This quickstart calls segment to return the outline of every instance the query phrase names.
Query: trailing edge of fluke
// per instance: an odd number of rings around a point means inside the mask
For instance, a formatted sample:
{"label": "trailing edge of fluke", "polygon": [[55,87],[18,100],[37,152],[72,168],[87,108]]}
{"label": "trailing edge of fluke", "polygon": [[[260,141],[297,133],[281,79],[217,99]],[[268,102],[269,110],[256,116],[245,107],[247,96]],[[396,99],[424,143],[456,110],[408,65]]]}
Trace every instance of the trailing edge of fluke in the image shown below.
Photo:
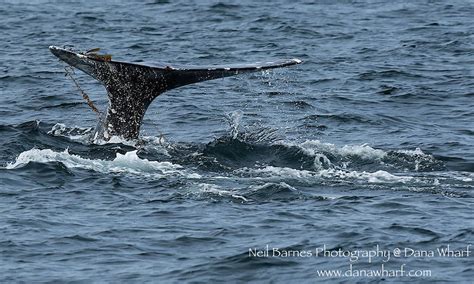
{"label": "trailing edge of fluke", "polygon": [[145,112],[152,101],[163,92],[186,85],[235,75],[269,69],[278,68],[299,64],[301,60],[297,59],[281,60],[273,62],[258,63],[246,65],[232,65],[221,67],[175,68],[167,66],[163,67],[150,66],[126,62],[114,61],[110,55],[101,55],[97,53],[100,49],[95,49],[85,52],[78,52],[69,49],[53,46],[49,46],[50,51],[57,57],[71,66],[76,68],[91,76],[103,84],[107,91],[109,101],[109,105],[104,118],[100,121],[93,139],[101,138],[107,140],[113,136],[120,136],[126,139],[134,139],[138,138],[140,128]]}

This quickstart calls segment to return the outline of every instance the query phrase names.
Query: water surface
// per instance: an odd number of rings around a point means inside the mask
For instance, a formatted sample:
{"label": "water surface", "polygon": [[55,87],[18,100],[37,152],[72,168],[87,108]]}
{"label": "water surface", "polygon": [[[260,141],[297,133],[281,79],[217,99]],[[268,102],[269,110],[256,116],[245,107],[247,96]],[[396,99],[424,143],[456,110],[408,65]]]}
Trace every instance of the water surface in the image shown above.
{"label": "water surface", "polygon": [[[451,1],[318,1],[317,5],[307,1],[241,1],[237,4],[214,1],[159,1],[94,3],[87,1],[4,1],[0,8],[0,101],[0,229],[0,282],[173,282],[320,281],[317,270],[332,269],[346,271],[351,261],[342,257],[253,257],[248,249],[277,248],[288,251],[313,251],[324,246],[333,251],[391,250],[408,248],[431,252],[440,248],[465,249],[473,240],[474,139],[473,106],[474,3],[467,0]],[[89,137],[98,120],[68,78],[64,77],[64,66],[48,50],[48,45],[72,45],[83,50],[100,47],[118,60],[200,65],[240,63],[299,57],[305,63],[297,67],[207,82],[176,89],[157,98],[146,113],[140,141],[114,140],[108,143],[91,143]],[[467,283],[474,277],[472,253],[470,257],[410,256],[368,262],[366,258],[352,263],[356,269],[377,270],[383,262],[386,268],[431,271],[431,277],[328,277],[334,281],[429,281]],[[100,109],[105,110],[107,102],[103,86],[78,71],[75,77]]]}

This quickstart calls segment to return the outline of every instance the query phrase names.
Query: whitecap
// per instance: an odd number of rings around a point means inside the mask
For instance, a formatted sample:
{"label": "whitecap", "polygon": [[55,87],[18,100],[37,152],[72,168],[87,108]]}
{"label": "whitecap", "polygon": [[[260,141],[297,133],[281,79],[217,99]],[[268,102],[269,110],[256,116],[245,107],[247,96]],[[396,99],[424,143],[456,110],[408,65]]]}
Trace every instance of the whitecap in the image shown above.
{"label": "whitecap", "polygon": [[306,140],[305,142],[298,144],[290,144],[290,146],[296,146],[302,149],[306,154],[314,156],[317,153],[324,152],[328,152],[337,155],[346,157],[349,156],[356,156],[362,159],[369,160],[381,160],[388,154],[384,151],[379,149],[375,149],[366,144],[358,145],[346,145],[339,147],[334,144],[322,142],[318,140]]}
{"label": "whitecap", "polygon": [[267,167],[256,169],[248,168],[244,168],[236,170],[235,173],[240,174],[249,175],[254,178],[276,181],[280,181],[282,179],[291,179],[312,184],[312,183],[316,183],[322,179],[338,179],[350,181],[351,180],[359,180],[371,183],[404,183],[413,179],[413,177],[396,175],[390,173],[382,170],[371,172],[361,171],[363,172],[334,169],[328,169],[316,171],[300,170],[291,168],[283,167],[265,166]]}
{"label": "whitecap", "polygon": [[158,177],[172,175],[182,175],[187,177],[196,179],[202,177],[196,173],[190,173],[181,166],[170,162],[165,161],[161,162],[157,161],[151,161],[139,157],[136,150],[128,152],[124,154],[117,153],[114,160],[88,159],[70,153],[67,149],[62,152],[57,152],[50,149],[37,149],[33,149],[22,152],[14,162],[7,164],[6,169],[16,169],[24,166],[31,162],[43,163],[54,162],[60,162],[68,168],[77,168],[88,169],[104,173],[131,173],[136,174],[158,176]]}

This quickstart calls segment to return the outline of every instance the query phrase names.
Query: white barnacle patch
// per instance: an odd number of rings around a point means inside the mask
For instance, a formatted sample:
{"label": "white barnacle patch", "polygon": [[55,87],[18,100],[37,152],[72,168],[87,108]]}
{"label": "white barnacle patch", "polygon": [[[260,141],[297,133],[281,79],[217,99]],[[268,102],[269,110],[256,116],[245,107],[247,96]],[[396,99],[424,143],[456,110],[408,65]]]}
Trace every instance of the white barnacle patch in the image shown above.
{"label": "white barnacle patch", "polygon": [[110,109],[111,113],[116,114],[117,113],[115,109],[112,108]]}

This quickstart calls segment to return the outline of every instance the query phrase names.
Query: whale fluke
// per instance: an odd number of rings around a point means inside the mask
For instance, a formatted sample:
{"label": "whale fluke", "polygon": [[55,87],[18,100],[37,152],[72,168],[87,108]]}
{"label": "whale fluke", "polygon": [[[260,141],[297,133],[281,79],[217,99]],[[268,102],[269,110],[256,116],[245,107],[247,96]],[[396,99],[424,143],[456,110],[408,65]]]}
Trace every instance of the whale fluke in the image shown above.
{"label": "whale fluke", "polygon": [[282,60],[274,62],[258,63],[248,65],[187,68],[159,67],[112,60],[111,55],[99,55],[95,52],[100,49],[94,49],[83,53],[50,45],[49,50],[61,60],[91,76],[103,84],[107,91],[109,103],[104,119],[98,123],[103,123],[96,131],[94,138],[108,139],[112,136],[121,136],[126,139],[134,139],[138,138],[140,127],[145,113],[148,107],[155,98],[164,92],[182,86],[199,82],[262,70],[284,67],[301,63],[301,60],[296,59]]}

